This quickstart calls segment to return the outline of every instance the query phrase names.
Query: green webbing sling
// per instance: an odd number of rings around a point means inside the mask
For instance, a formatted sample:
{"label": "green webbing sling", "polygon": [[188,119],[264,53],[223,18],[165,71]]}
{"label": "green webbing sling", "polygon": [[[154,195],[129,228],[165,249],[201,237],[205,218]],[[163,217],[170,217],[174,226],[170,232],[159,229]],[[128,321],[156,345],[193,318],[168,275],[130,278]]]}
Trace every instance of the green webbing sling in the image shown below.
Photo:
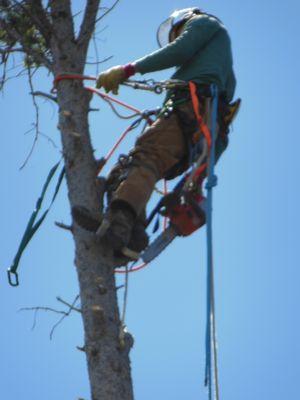
{"label": "green webbing sling", "polygon": [[[37,221],[36,221],[49,185],[59,166],[60,162],[58,162],[50,171],[47,178],[46,182],[45,182],[40,196],[37,201],[35,208],[30,218],[24,233],[20,244],[17,252],[14,258],[12,266],[7,270],[9,284],[12,286],[19,286],[19,280],[17,271],[20,260],[23,253],[30,241],[45,219],[58,193],[65,173],[65,169],[63,168],[59,175],[58,179],[52,199],[50,204],[48,208]],[[14,279],[11,277],[14,276]]]}

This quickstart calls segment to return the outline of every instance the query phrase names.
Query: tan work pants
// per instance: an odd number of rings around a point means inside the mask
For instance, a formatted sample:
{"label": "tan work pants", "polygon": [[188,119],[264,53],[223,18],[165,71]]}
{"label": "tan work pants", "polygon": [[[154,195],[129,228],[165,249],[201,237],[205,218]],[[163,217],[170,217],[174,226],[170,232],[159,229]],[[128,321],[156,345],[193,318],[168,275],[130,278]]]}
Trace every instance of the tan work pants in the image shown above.
{"label": "tan work pants", "polygon": [[[176,112],[172,112],[168,118],[160,117],[137,139],[134,149],[130,153],[134,161],[129,170],[127,177],[118,187],[114,193],[112,201],[123,201],[129,204],[135,211],[139,215],[143,212],[150,197],[154,189],[156,182],[165,177],[173,166],[181,162],[188,156],[188,150],[187,139],[182,130],[182,125]],[[191,102],[179,105],[179,110],[190,118],[195,120],[194,113]],[[206,111],[204,117],[205,122],[209,122],[209,111],[206,106]],[[197,131],[199,129],[196,124]]]}

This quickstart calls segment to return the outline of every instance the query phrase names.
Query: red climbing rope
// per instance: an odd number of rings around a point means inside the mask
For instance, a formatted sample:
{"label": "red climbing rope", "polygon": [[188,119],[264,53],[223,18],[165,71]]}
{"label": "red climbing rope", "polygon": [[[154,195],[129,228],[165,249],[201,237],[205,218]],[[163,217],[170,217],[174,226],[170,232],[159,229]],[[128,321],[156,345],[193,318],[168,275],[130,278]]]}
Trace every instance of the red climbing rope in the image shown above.
{"label": "red climbing rope", "polygon": [[[126,103],[114,98],[109,95],[103,93],[97,89],[92,87],[85,87],[85,89],[95,94],[96,94],[105,100],[115,103],[128,109],[135,112],[137,114],[142,115],[142,112],[138,109]],[[97,79],[96,77],[92,76],[76,74],[69,74],[65,73],[67,74],[61,74],[55,77],[54,81],[53,82],[53,87],[52,91],[55,91],[58,83],[63,80],[89,80],[96,81]]]}
{"label": "red climbing rope", "polygon": [[115,103],[134,112],[139,115],[140,115],[144,114],[138,109],[128,104],[117,99],[112,97],[109,95],[103,93],[97,89],[92,87],[86,87],[86,90],[96,94],[105,100]]}

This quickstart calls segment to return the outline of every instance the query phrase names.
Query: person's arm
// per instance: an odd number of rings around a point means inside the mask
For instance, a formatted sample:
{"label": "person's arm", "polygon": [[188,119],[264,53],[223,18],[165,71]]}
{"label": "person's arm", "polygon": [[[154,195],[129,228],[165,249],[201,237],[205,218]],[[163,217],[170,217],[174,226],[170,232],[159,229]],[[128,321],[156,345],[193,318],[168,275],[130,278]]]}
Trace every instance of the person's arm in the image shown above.
{"label": "person's arm", "polygon": [[182,65],[191,58],[205,46],[215,34],[218,30],[223,28],[222,24],[216,19],[207,15],[202,15],[193,18],[186,23],[182,32],[177,39],[161,49],[134,62],[128,64],[124,66],[120,65],[103,72],[98,76],[96,86],[98,88],[103,87],[107,92],[111,91],[115,94],[118,94],[118,86],[137,72],[143,74]]}
{"label": "person's arm", "polygon": [[177,67],[182,65],[191,58],[206,45],[218,30],[222,28],[221,23],[214,18],[205,15],[195,17],[186,23],[183,32],[178,37],[178,38],[166,46],[132,63],[135,67],[135,71],[143,74],[173,67]]}

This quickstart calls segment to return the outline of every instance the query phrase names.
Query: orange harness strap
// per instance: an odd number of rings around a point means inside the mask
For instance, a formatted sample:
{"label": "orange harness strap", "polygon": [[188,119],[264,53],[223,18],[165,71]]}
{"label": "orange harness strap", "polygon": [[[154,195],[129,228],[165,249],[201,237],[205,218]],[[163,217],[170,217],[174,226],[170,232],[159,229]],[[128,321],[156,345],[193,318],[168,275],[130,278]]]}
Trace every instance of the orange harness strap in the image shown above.
{"label": "orange harness strap", "polygon": [[204,135],[207,142],[209,149],[211,146],[212,140],[210,131],[208,127],[204,121],[199,111],[200,107],[199,99],[197,95],[197,87],[195,83],[191,81],[189,83],[189,87],[191,95],[191,98],[195,115],[197,119],[201,133]]}

